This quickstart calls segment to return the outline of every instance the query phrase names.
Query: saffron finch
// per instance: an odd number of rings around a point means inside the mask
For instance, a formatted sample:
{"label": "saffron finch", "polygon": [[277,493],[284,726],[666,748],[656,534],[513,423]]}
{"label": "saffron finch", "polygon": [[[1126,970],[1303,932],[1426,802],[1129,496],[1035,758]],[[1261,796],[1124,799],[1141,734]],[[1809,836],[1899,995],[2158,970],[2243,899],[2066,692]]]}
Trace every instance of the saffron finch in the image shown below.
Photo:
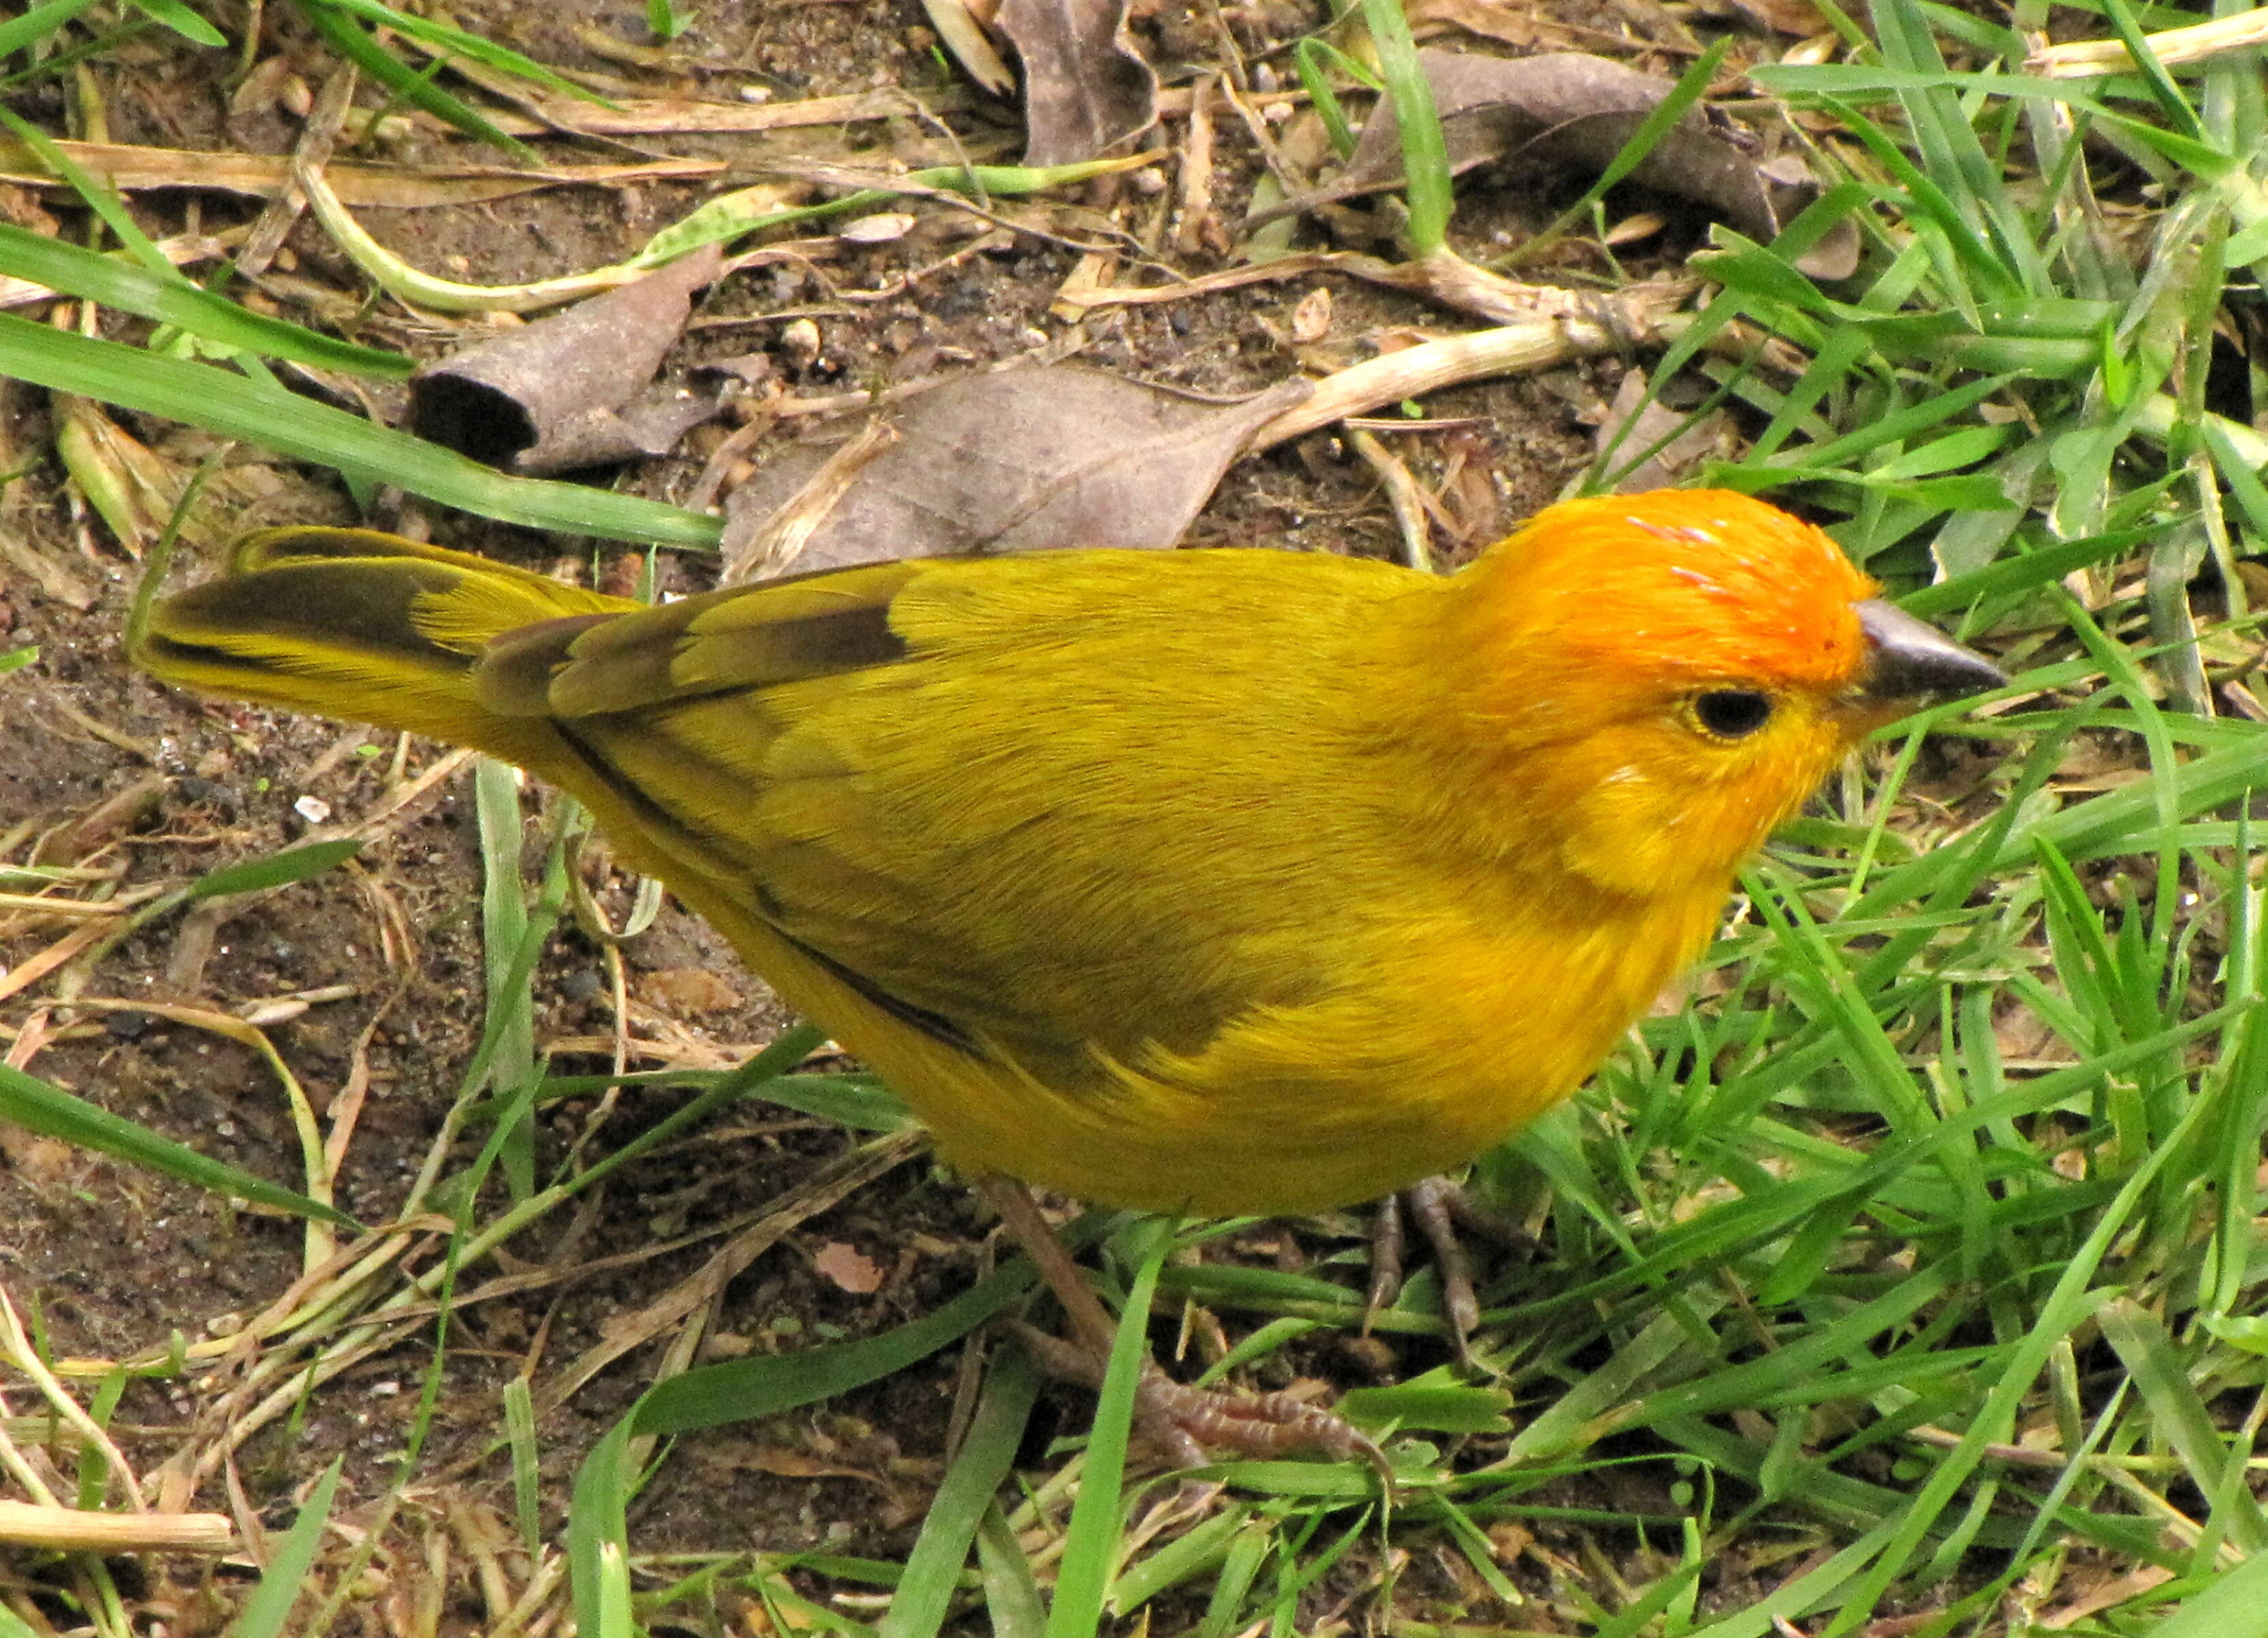
{"label": "saffron finch", "polygon": [[1300,1213],[1366,1200],[1471,1157],[1572,1092],[1713,932],[1737,867],[1863,737],[1928,699],[1997,684],[1989,663],[1892,607],[1819,529],[1742,494],[1697,490],[1561,503],[1446,579],[1375,562],[1249,549],[1162,553],[1099,550],[889,562],[643,606],[478,558],[363,531],[288,528],[240,542],[228,573],[159,604],[137,658],[166,682],[468,744],[535,772],[583,800],[627,863],[658,876],[727,936],[753,968],[901,1093],[953,1162],[1116,1206],[1200,1214]]}

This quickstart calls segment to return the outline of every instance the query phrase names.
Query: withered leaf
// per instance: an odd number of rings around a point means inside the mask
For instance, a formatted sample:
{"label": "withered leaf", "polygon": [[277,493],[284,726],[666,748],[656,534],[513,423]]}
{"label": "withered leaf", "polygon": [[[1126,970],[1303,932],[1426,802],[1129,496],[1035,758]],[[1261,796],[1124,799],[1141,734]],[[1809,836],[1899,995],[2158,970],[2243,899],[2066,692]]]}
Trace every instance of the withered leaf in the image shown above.
{"label": "withered leaf", "polygon": [[737,987],[718,974],[701,966],[659,969],[641,975],[637,985],[642,998],[674,1014],[703,1014],[729,1010],[742,1004],[744,998]]}
{"label": "withered leaf", "polygon": [[1646,394],[1647,376],[1643,370],[1632,369],[1624,375],[1607,417],[1594,432],[1594,451],[1603,454],[1612,449],[1614,492],[1626,494],[1673,486],[1700,460],[1726,452],[1734,432],[1730,419],[1720,409],[1698,417],[1688,417]]}
{"label": "withered leaf", "polygon": [[[1304,380],[1291,380],[1247,401],[1225,405],[1194,401],[1084,367],[1060,365],[980,373],[914,396],[891,419],[896,436],[850,478],[827,514],[799,532],[803,548],[792,561],[767,566],[803,572],[919,556],[1088,546],[1168,548],[1175,543],[1254,432],[1312,391]],[[729,498],[724,550],[727,581],[749,576],[748,544],[764,536],[773,514],[797,493],[827,458],[825,450],[802,450],[774,461]]]}
{"label": "withered leaf", "polygon": [[722,394],[657,386],[618,410],[596,407],[570,417],[549,429],[538,444],[518,454],[510,469],[519,475],[541,476],[623,461],[637,457],[658,457],[673,452],[688,431],[719,413],[724,402]]}
{"label": "withered leaf", "polygon": [[852,1245],[840,1242],[829,1242],[813,1258],[814,1270],[846,1293],[861,1295],[870,1295],[880,1288],[886,1271]]}
{"label": "withered leaf", "polygon": [[[1434,96],[1453,173],[1460,173],[1494,160],[1527,156],[1566,160],[1602,170],[1611,162],[1646,117],[1674,88],[1671,82],[1591,54],[1563,52],[1513,59],[1427,48],[1418,54]],[[1708,205],[1749,237],[1768,240],[1819,194],[1819,184],[1793,156],[1764,159],[1753,136],[1720,116],[1697,110],[1688,114],[1634,169],[1631,181]],[[1403,170],[1397,128],[1390,100],[1381,98],[1362,130],[1354,153],[1336,181],[1301,203],[1322,203],[1399,185]],[[1821,278],[1846,277],[1856,267],[1857,235],[1846,221],[1825,236],[1798,261],[1802,270]]]}
{"label": "withered leaf", "polygon": [[[563,471],[570,462],[545,454],[543,446],[557,439],[582,439],[644,390],[689,316],[693,293],[717,277],[721,255],[714,245],[688,255],[648,276],[491,341],[483,342],[418,372],[411,384],[411,424],[418,435],[495,466],[532,460],[528,470]],[[618,458],[640,447],[636,434],[625,432],[628,445],[600,458]]]}
{"label": "withered leaf", "polygon": [[1027,136],[1024,164],[1036,167],[1093,159],[1155,122],[1157,77],[1135,49],[1127,25],[1130,0],[1005,0],[993,21],[1016,49],[1023,68]]}

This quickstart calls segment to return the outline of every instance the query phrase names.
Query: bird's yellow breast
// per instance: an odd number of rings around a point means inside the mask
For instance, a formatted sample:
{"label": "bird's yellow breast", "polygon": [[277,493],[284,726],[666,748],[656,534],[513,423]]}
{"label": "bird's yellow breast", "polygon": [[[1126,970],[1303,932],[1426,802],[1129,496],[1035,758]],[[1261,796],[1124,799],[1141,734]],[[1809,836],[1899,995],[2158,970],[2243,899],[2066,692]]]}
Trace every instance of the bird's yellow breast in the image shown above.
{"label": "bird's yellow breast", "polygon": [[909,1026],[753,919],[734,882],[715,881],[688,894],[795,1007],[819,1020],[909,1103],[950,1162],[969,1172],[1001,1171],[1099,1204],[1195,1215],[1300,1214],[1359,1203],[1454,1165],[1510,1135],[1575,1090],[1629,1025],[1710,937],[1724,894],[1613,905],[1585,892],[1568,904],[1519,896],[1486,927],[1458,906],[1393,948],[1341,948],[1346,985],[1330,998],[1292,1008],[1253,1007],[1193,1052],[1155,1051],[1131,1064],[1095,1055],[1093,1075],[1068,1081],[1058,1060],[1027,1066],[1002,1044],[954,1044]]}

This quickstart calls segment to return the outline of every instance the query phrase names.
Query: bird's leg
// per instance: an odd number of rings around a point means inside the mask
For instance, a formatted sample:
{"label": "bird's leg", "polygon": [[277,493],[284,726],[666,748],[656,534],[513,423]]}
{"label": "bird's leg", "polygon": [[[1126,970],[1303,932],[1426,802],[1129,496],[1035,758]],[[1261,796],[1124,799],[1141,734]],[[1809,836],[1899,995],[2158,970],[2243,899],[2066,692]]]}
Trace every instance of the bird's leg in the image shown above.
{"label": "bird's leg", "polygon": [[1400,1294],[1404,1276],[1402,1192],[1395,1192],[1377,1200],[1372,1221],[1369,1251],[1369,1275],[1361,1334],[1368,1336],[1380,1310],[1392,1305]]}
{"label": "bird's leg", "polygon": [[1430,1244],[1441,1278],[1444,1309],[1460,1359],[1469,1367],[1475,1364],[1469,1347],[1471,1332],[1478,1326],[1479,1309],[1470,1259],[1458,1234],[1459,1227],[1479,1232],[1516,1249],[1525,1245],[1528,1238],[1520,1230],[1474,1205],[1461,1184],[1438,1176],[1425,1178],[1381,1201],[1373,1221],[1371,1244],[1371,1271],[1363,1328],[1366,1335],[1377,1311],[1393,1302],[1402,1286],[1403,1214],[1405,1209]]}
{"label": "bird's leg", "polygon": [[[1246,1397],[1189,1387],[1167,1378],[1155,1362],[1145,1358],[1136,1400],[1136,1421],[1182,1465],[1204,1465],[1208,1444],[1257,1459],[1275,1459],[1312,1450],[1339,1459],[1361,1459],[1391,1480],[1391,1468],[1376,1444],[1338,1415],[1283,1391]],[[1118,1328],[1021,1183],[997,1173],[978,1179],[978,1186],[1032,1259],[1065,1312],[1076,1341],[1071,1344],[1020,1324],[1016,1332],[1044,1370],[1100,1389]]]}

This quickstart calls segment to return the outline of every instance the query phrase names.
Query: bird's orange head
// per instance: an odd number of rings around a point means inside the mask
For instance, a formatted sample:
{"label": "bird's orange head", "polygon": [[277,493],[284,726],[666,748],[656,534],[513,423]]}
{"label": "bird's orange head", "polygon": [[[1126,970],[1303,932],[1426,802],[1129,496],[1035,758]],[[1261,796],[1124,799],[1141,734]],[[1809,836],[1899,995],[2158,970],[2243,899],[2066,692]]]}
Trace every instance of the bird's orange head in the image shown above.
{"label": "bird's orange head", "polygon": [[1972,692],[2001,680],[1989,663],[1876,597],[1879,588],[1817,528],[1736,491],[1669,491],[1565,502],[1543,511],[1457,579],[1460,731],[1484,758],[1522,849],[1548,848],[1556,863],[1609,891],[1640,896],[1723,887],[1733,871],[1865,735],[1934,696]]}

